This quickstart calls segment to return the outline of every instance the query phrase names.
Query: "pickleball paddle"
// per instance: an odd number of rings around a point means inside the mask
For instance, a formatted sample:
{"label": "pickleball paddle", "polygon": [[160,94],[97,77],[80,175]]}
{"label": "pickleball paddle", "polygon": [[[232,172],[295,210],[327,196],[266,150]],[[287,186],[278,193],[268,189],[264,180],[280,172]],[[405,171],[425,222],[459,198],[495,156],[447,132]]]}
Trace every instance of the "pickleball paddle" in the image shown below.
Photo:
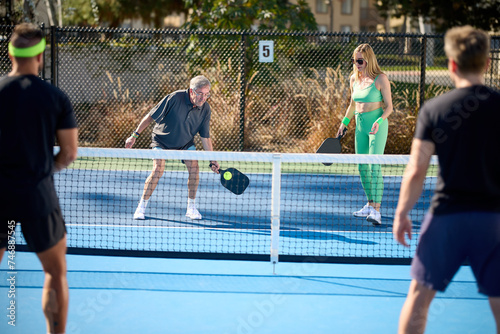
{"label": "pickleball paddle", "polygon": [[[219,169],[220,176],[221,176],[220,180],[223,187],[224,187],[233,193],[237,195],[241,194],[245,191],[249,184],[249,178],[244,174],[234,168],[228,168],[226,169]],[[212,167],[212,163],[208,166]]]}
{"label": "pickleball paddle", "polygon": [[[318,149],[316,153],[323,154],[337,154],[341,153],[342,147],[341,148],[341,143],[340,141],[345,134],[348,128],[344,128],[343,132],[338,137],[334,138],[326,138]],[[333,164],[331,163],[322,163],[326,166],[329,166]]]}

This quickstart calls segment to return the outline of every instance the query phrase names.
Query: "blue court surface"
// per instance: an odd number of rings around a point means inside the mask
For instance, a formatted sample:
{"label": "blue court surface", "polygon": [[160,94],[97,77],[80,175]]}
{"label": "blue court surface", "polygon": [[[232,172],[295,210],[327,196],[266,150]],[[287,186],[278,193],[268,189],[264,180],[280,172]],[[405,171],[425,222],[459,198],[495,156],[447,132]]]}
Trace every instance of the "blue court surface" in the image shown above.
{"label": "blue court surface", "polygon": [[[399,315],[410,283],[409,265],[338,264],[322,263],[325,257],[348,257],[412,258],[420,225],[435,185],[435,177],[427,178],[423,194],[413,213],[415,235],[408,250],[396,244],[392,235],[392,220],[399,193],[402,173],[384,173],[383,225],[376,227],[351,214],[367,202],[359,178],[356,174],[315,173],[285,173],[281,175],[279,255],[302,255],[317,262],[280,262],[275,267],[269,262],[147,257],[148,252],[249,255],[269,256],[271,247],[272,178],[270,172],[243,171],[250,177],[250,185],[242,196],[233,195],[220,185],[219,176],[205,170],[200,173],[197,204],[203,216],[202,221],[185,218],[187,193],[185,168],[169,170],[162,178],[146,210],[146,220],[138,221],[132,218],[149,171],[149,161],[145,169],[114,168],[116,163],[108,163],[100,167],[85,167],[83,161],[79,166],[57,174],[55,180],[68,231],[69,247],[105,251],[97,255],[68,255],[68,277],[70,289],[70,303],[67,333],[142,333],[250,334],[257,333],[287,334],[318,333],[396,333]],[[35,254],[17,251],[13,269],[8,268],[7,253],[0,267],[0,326],[0,333],[44,333],[45,327],[41,306],[41,294],[44,276]],[[495,325],[486,296],[479,295],[470,268],[463,267],[445,293],[439,293],[431,306],[427,333],[494,333]],[[110,250],[131,251],[142,257],[107,256]],[[15,327],[9,324],[11,312],[15,314]],[[11,300],[15,300],[15,311],[8,310]],[[14,288],[15,298],[10,295]]]}
{"label": "blue court surface", "polygon": [[[74,247],[165,252],[179,252],[257,254],[269,254],[271,227],[272,182],[270,173],[248,173],[250,184],[247,190],[240,196],[232,194],[220,185],[218,175],[210,172],[200,172],[200,183],[197,195],[197,207],[203,215],[203,220],[192,220],[185,217],[187,197],[187,174],[186,170],[165,172],[148,204],[145,220],[138,221],[132,218],[150,171],[70,169],[56,176],[56,183],[68,230],[69,247]],[[288,173],[281,175],[280,222],[280,255],[348,257],[374,257],[409,258],[413,255],[417,239],[413,238],[410,250],[397,246],[392,237],[392,221],[399,194],[401,176],[384,175],[384,191],[381,226],[375,227],[364,219],[353,217],[352,212],[360,209],[367,202],[358,175]],[[416,234],[430,200],[436,179],[431,177],[426,180],[423,195],[412,212]]]}
{"label": "blue court surface", "polygon": [[[272,265],[266,262],[113,257],[68,255],[68,275],[70,290],[70,303],[67,333],[202,333],[206,334],[273,333],[396,333],[399,314],[409,285],[409,266],[332,264],[296,263],[279,263],[274,274]],[[18,251],[15,255],[15,274],[7,270],[7,256],[0,267],[0,333],[45,333],[44,320],[40,305],[43,274],[35,254]],[[431,307],[426,333],[495,333],[495,326],[487,299],[478,293],[470,268],[463,266],[445,293],[438,293]],[[8,324],[9,291],[15,289],[15,327]],[[15,287],[9,286],[7,279],[15,276]]]}

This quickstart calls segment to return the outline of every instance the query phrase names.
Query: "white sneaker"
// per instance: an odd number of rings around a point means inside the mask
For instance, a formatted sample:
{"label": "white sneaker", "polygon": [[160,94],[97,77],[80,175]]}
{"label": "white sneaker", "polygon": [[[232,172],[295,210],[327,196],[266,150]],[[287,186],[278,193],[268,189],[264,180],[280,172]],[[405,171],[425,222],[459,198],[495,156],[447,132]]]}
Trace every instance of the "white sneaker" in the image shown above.
{"label": "white sneaker", "polygon": [[146,208],[140,205],[139,205],[136,210],[134,214],[133,220],[144,220],[145,218],[145,212]]}
{"label": "white sneaker", "polygon": [[381,225],[381,213],[372,208],[370,213],[367,217],[367,221],[370,222],[375,226],[377,226]]}
{"label": "white sneaker", "polygon": [[365,217],[365,218],[369,216],[371,212],[371,210],[374,210],[374,208],[367,203],[361,210],[352,213],[356,217]]}
{"label": "white sneaker", "polygon": [[186,217],[187,217],[194,220],[198,220],[202,219],[202,215],[199,212],[195,207],[188,207],[186,213]]}

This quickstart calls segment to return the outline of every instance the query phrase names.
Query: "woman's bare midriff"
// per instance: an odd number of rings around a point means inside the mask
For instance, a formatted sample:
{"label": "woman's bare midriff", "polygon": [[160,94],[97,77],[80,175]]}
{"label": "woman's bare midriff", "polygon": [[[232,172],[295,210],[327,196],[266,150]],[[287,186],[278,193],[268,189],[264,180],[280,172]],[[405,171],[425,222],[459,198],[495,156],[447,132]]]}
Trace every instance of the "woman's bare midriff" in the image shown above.
{"label": "woman's bare midriff", "polygon": [[383,106],[382,102],[369,102],[365,103],[361,102],[356,102],[355,104],[356,112],[360,113],[369,112],[377,109],[382,107]]}

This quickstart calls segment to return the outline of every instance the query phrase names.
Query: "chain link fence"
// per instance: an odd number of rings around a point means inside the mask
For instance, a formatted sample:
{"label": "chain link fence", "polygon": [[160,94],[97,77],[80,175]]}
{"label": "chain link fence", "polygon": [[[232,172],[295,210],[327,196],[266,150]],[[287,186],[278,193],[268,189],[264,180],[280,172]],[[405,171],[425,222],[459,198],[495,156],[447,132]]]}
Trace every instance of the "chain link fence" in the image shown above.
{"label": "chain link fence", "polygon": [[[189,88],[189,79],[201,73],[212,81],[212,95],[209,101],[212,109],[211,134],[216,150],[283,152],[314,152],[325,138],[334,136],[349,104],[349,77],[352,71],[351,57],[356,45],[368,42],[373,48],[380,65],[391,81],[394,112],[389,118],[390,134],[385,152],[391,154],[408,154],[419,108],[424,101],[452,89],[452,83],[448,75],[442,35],[350,33],[284,33],[237,31],[134,30],[63,27],[46,28],[48,46],[45,56],[45,66],[40,77],[59,87],[68,94],[74,106],[79,126],[79,146],[106,147],[123,147],[125,140],[137,126],[144,115],[168,93]],[[486,76],[487,85],[499,88],[500,84],[500,36],[492,36],[491,65]],[[0,75],[5,75],[11,69],[6,47],[13,27],[0,25]],[[343,152],[354,152],[354,131],[349,131],[343,143]],[[263,51],[262,44],[273,43],[271,62],[262,62]],[[137,149],[149,147],[151,139],[146,130],[136,144]]]}

